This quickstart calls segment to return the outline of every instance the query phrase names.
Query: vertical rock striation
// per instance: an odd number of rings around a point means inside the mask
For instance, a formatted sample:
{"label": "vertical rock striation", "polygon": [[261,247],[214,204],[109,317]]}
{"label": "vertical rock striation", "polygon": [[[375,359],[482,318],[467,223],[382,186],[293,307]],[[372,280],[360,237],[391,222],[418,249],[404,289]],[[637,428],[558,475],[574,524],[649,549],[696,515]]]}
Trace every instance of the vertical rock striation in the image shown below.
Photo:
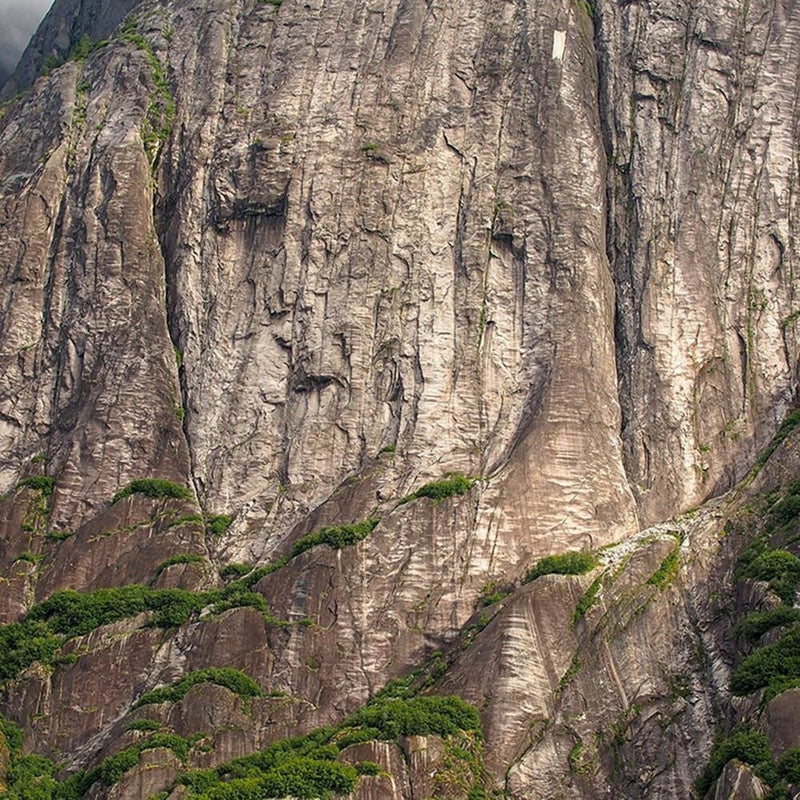
{"label": "vertical rock striation", "polygon": [[[386,684],[442,649],[449,668],[436,690],[461,694],[484,713],[486,769],[510,797],[687,797],[725,698],[732,650],[713,593],[728,591],[735,553],[721,545],[720,527],[741,497],[714,500],[742,480],[796,398],[799,310],[795,296],[799,9],[793,0],[761,3],[468,0],[463,3],[220,0],[82,4],[68,36],[74,5],[58,0],[24,57],[12,85],[29,90],[0,111],[0,488],[0,573],[9,588],[0,612],[9,623],[57,591],[137,584],[210,593],[224,590],[219,566],[287,561],[249,586],[267,605],[204,613],[163,631],[133,617],[80,638],[53,669],[32,665],[6,686],[3,708],[25,726],[27,746],[83,766],[121,748],[131,706],[143,692],[194,669],[235,666],[281,695],[255,700],[249,717],[217,687],[197,701],[209,710],[213,748],[191,763],[212,766],[318,724],[337,723]],[[528,567],[545,554],[609,546],[603,576],[543,578],[519,589]],[[339,548],[297,546],[320,528],[380,519],[365,540]],[[161,789],[142,777],[148,763],[166,786],[178,768],[173,755],[147,751],[144,767],[115,789],[139,798]],[[426,782],[404,773],[363,783],[361,796],[407,797]],[[110,41],[32,81],[45,53],[65,53],[84,34]],[[161,478],[187,492],[112,500],[117,490],[140,478]],[[464,494],[440,499],[409,494],[456,471],[473,479]],[[665,591],[649,581],[674,548],[680,535],[681,580]],[[186,703],[161,720],[188,737],[202,724]],[[592,586],[602,602],[583,620],[572,611]],[[503,605],[475,611],[496,587],[517,589]],[[420,763],[448,754],[433,740],[419,742]],[[401,761],[394,745],[372,745],[386,764]],[[697,520],[665,521],[706,502]],[[109,697],[101,710],[88,697],[102,685]]]}

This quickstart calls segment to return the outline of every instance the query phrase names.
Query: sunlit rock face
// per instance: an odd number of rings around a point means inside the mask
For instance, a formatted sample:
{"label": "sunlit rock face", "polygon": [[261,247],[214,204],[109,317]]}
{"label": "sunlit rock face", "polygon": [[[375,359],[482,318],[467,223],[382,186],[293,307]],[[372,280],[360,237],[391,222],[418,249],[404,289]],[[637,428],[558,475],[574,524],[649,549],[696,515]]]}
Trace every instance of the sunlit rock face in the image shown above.
{"label": "sunlit rock face", "polygon": [[[735,547],[722,537],[723,524],[745,499],[724,493],[740,484],[794,402],[797,379],[797,70],[800,12],[795,3],[559,2],[254,1],[74,4],[57,0],[10,83],[26,92],[0,110],[0,486],[1,620],[10,623],[55,592],[140,584],[199,592],[223,586],[218,569],[232,562],[266,565],[322,526],[381,519],[365,540],[341,548],[311,547],[253,585],[270,609],[235,608],[162,631],[136,616],[66,645],[76,655],[50,669],[33,666],[5,691],[3,710],[25,726],[26,747],[83,767],[123,747],[130,709],[142,692],[203,667],[237,667],[276,693],[247,709],[221,686],[196,690],[162,718],[184,737],[205,729],[214,743],[191,763],[208,767],[341,718],[441,649],[451,665],[434,688],[465,697],[482,711],[486,773],[510,797],[687,797],[705,759],[724,703],[734,648],[718,599],[731,591]],[[436,738],[415,744],[364,745],[387,774],[361,781],[358,798],[412,798],[435,790],[424,781],[447,760]],[[600,575],[548,576],[518,588],[529,567],[546,554],[605,548],[599,602],[578,620],[573,610]],[[182,767],[155,751],[109,795],[144,799],[167,787]],[[186,498],[112,497],[140,477],[165,479],[190,490]],[[399,501],[453,471],[475,480],[466,494]],[[667,588],[648,581],[674,548],[681,536],[679,576]],[[793,475],[774,466],[747,493],[783,487]],[[35,474],[55,479],[51,495],[18,483]],[[480,608],[482,596],[513,589],[502,604]],[[723,780],[757,786],[757,778],[729,769]],[[70,59],[34,80],[49,54]],[[792,465],[791,439],[771,457]],[[213,533],[212,515],[232,516],[232,525]],[[698,517],[674,519],[700,505]]]}

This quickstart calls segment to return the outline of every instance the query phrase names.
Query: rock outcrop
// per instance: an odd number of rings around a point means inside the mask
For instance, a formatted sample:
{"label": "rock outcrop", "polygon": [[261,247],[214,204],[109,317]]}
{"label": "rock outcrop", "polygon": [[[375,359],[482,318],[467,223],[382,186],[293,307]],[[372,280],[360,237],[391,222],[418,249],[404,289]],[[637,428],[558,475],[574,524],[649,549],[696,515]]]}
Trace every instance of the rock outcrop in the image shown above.
{"label": "rock outcrop", "polygon": [[[461,797],[481,786],[513,798],[688,797],[709,756],[717,724],[759,720],[777,757],[798,744],[791,694],[775,698],[762,716],[730,707],[730,671],[742,657],[729,614],[763,609],[736,597],[734,565],[750,534],[724,535],[748,505],[785,494],[800,470],[789,426],[772,440],[797,398],[797,88],[800,10],[794,0],[760,3],[477,0],[463,4],[398,0],[94,2],[56,1],[4,93],[26,90],[0,111],[0,492],[0,622],[15,623],[59,591],[145,586],[149,605],[69,632],[68,641],[8,676],[0,709],[25,729],[25,747],[78,769],[144,742],[135,705],[145,692],[206,668],[235,668],[254,678],[268,696],[244,698],[222,685],[202,682],[176,703],[145,706],[147,719],[192,745],[143,748],[120,784],[92,787],[92,796],[144,798],[165,790],[186,767],[211,768],[348,717],[391,680],[423,669],[426,691],[459,695],[480,709],[486,743],[454,743],[433,733],[350,745],[337,756],[342,763],[376,762],[381,770],[360,778],[355,798]],[[595,551],[598,564],[586,574],[523,579],[541,557],[577,550]],[[716,790],[754,798],[770,782],[731,762]],[[169,623],[154,619],[165,596],[188,605]],[[70,59],[34,81],[48,54]]]}

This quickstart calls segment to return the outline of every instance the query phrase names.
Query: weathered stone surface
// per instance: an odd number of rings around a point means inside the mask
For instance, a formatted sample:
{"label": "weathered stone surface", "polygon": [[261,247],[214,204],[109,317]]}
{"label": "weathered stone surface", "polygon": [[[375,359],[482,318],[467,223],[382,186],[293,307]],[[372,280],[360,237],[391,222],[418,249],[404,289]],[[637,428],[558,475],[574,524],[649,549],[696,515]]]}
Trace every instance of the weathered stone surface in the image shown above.
{"label": "weathered stone surface", "polygon": [[766,796],[768,790],[755,774],[749,766],[734,759],[726,765],[717,783],[713,796],[714,800],[760,800]]}
{"label": "weathered stone surface", "polygon": [[368,761],[378,764],[386,774],[378,776],[365,776],[360,779],[356,790],[351,796],[353,800],[402,800],[411,795],[408,773],[409,769],[403,750],[395,742],[369,742],[348,747],[341,752],[338,760],[356,765],[361,762]]}
{"label": "weathered stone surface", "polygon": [[[49,673],[34,666],[3,698],[3,709],[26,727],[26,746],[86,766],[124,741],[128,709],[143,692],[205,666],[236,666],[285,696],[252,700],[249,717],[238,698],[220,687],[198,686],[180,703],[146,711],[185,736],[207,728],[214,750],[191,755],[197,766],[211,766],[318,725],[339,721],[387,682],[443,649],[453,667],[434,689],[472,699],[483,713],[488,774],[512,798],[686,798],[710,748],[736,650],[721,598],[730,596],[735,547],[721,535],[724,521],[748,498],[789,482],[798,473],[797,440],[787,440],[747,488],[710,504],[742,478],[794,399],[798,384],[796,94],[800,20],[794,0],[774,4],[598,0],[592,8],[565,0],[417,4],[396,0],[261,3],[249,0],[89,3],[75,4],[58,0],[15,78],[24,87],[47,52],[64,52],[80,33],[103,37],[133,8],[137,34],[56,69],[3,111],[0,123],[0,475],[0,621],[9,622],[55,591],[136,583],[193,589],[219,585],[214,569],[233,560],[262,564],[320,526],[381,517],[367,540],[340,550],[315,547],[258,582],[276,626],[250,607],[163,632],[123,622],[68,645],[80,658]],[[434,739],[413,753],[411,772],[362,781],[363,797],[425,796],[438,753]],[[544,554],[611,545],[599,569],[583,577],[547,577],[519,589],[521,576]],[[164,477],[192,490],[195,500],[109,502],[119,488],[140,477]],[[454,469],[483,478],[465,496],[396,505],[406,494]],[[150,770],[133,771],[123,793],[142,798],[175,767],[156,753]],[[40,513],[36,493],[15,485],[32,474],[53,476],[56,490]],[[235,522],[218,538],[183,515],[231,514]],[[683,534],[678,573],[662,587],[649,582],[675,546]],[[735,603],[764,610],[776,601],[764,587],[750,584]],[[494,582],[515,590],[502,605],[476,612],[483,591]],[[575,619],[576,604],[602,573],[597,603]],[[188,552],[209,562],[158,569],[167,558]],[[663,522],[705,501],[697,517]],[[758,703],[749,697],[735,713],[754,714]]]}
{"label": "weathered stone surface", "polygon": [[26,725],[26,745],[44,754],[55,756],[65,755],[82,761],[105,744],[112,727],[124,717],[133,703],[147,687],[146,682],[163,657],[163,632],[149,628],[131,631],[133,620],[106,626],[76,640],[65,649],[80,656],[74,664],[60,664],[53,672],[33,666],[11,690],[10,696],[3,704],[3,712]]}
{"label": "weathered stone surface", "polygon": [[617,288],[618,361],[627,473],[645,519],[652,520],[713,491],[727,488],[740,478],[791,403],[797,380],[797,323],[793,303],[793,237],[796,173],[790,166],[797,138],[792,113],[785,113],[784,101],[796,88],[796,76],[783,68],[797,56],[800,26],[795,4],[694,3],[669,1],[650,4],[596,3],[596,23],[600,77],[600,116],[609,163],[607,187],[610,260]]}
{"label": "weathered stone surface", "polygon": [[140,755],[138,766],[132,770],[117,784],[107,792],[106,797],[110,800],[125,800],[132,797],[148,798],[161,791],[166,786],[170,785],[181,769],[181,764],[179,760],[168,748],[155,748],[143,751]]}
{"label": "weathered stone surface", "polygon": [[800,748],[800,727],[798,723],[800,716],[800,689],[791,689],[780,694],[771,700],[767,706],[765,722],[772,752],[777,757],[790,748]]}

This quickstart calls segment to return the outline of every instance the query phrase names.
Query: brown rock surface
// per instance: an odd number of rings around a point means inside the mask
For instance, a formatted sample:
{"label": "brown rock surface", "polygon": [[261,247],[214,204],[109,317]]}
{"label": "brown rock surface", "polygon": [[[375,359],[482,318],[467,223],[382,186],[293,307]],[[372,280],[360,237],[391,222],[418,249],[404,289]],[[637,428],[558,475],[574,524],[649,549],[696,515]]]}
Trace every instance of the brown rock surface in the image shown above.
{"label": "brown rock surface", "polygon": [[[140,711],[186,737],[204,730],[214,749],[192,754],[193,764],[210,767],[288,736],[341,720],[387,683],[442,651],[450,669],[433,688],[472,700],[483,714],[487,777],[510,798],[685,798],[710,750],[735,655],[727,612],[736,550],[722,526],[745,503],[798,475],[797,440],[788,439],[749,486],[740,483],[796,398],[798,375],[797,242],[798,73],[800,14],[794,0],[765,3],[474,0],[470,3],[340,0],[75,3],[58,0],[14,78],[27,92],[0,111],[0,492],[0,622],[11,622],[57,590],[136,584],[193,590],[218,586],[217,568],[235,560],[262,565],[319,527],[381,518],[367,539],[341,549],[312,547],[257,583],[271,621],[251,607],[203,614],[177,629],[154,629],[142,617],[107,626],[64,646],[76,662],[32,667],[3,690],[2,710],[25,726],[26,747],[86,767],[123,742],[130,707],[142,693],[204,666],[241,668],[277,696],[244,701],[219,686],[199,685],[177,704]],[[441,739],[406,740],[407,769],[394,745],[369,745],[390,774],[361,781],[358,798],[418,798],[434,791]],[[177,767],[161,750],[148,752],[112,795],[137,800],[166,789]],[[585,576],[547,576],[520,588],[525,571],[546,554],[612,545]],[[80,34],[106,38],[131,10],[132,22],[107,45],[32,82],[44,55],[66,52]],[[142,477],[165,478],[191,490],[191,499],[111,498],[130,481]],[[481,479],[462,497],[397,501],[453,470]],[[774,745],[795,740],[779,704],[769,711]],[[737,602],[768,608],[775,598],[752,584]],[[53,477],[52,497],[17,484],[27,476]],[[502,603],[479,609],[491,585],[514,590]],[[234,520],[220,536],[199,519],[220,513]],[[651,580],[674,551],[679,566],[662,585]],[[167,558],[189,554],[206,560],[160,569]],[[598,601],[575,617],[576,606],[594,585]],[[748,772],[729,766],[723,780],[744,785]]]}
{"label": "brown rock surface", "polygon": [[766,711],[766,725],[773,754],[777,757],[790,748],[800,748],[800,727],[797,722],[800,718],[800,689],[791,689],[778,695],[769,702]]}
{"label": "brown rock surface", "polygon": [[714,793],[714,800],[760,800],[766,796],[768,790],[760,780],[755,775],[750,767],[736,760],[732,760],[725,766]]}

